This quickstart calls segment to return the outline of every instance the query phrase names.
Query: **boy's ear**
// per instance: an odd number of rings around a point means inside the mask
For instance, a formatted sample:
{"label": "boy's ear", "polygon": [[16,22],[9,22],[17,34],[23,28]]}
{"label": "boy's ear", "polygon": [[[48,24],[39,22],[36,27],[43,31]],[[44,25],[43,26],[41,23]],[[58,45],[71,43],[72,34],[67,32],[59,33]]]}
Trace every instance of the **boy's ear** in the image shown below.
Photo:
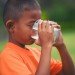
{"label": "boy's ear", "polygon": [[14,32],[14,27],[15,29],[14,22],[12,20],[8,20],[6,23],[6,27],[10,33]]}

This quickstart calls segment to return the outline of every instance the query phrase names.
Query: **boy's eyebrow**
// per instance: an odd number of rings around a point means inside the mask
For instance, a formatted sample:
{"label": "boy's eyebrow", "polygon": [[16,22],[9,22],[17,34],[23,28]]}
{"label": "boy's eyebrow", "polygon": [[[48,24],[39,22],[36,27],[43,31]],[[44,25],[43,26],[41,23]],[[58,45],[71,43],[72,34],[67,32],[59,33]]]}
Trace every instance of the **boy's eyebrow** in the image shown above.
{"label": "boy's eyebrow", "polygon": [[29,23],[33,23],[37,21],[38,20],[32,20],[34,21],[30,21]]}

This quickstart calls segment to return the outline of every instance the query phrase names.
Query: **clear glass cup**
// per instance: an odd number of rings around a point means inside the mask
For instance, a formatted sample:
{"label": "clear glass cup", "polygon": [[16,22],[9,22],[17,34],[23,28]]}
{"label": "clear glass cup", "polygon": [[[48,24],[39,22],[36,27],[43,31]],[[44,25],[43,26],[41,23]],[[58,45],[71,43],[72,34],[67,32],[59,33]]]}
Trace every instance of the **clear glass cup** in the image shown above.
{"label": "clear glass cup", "polygon": [[[41,19],[37,20],[34,24],[32,30],[33,28],[36,32],[37,33],[33,36],[31,36],[33,39],[38,40],[39,36],[38,35],[38,24],[41,20],[42,23],[42,20]],[[58,28],[54,28],[54,43],[55,43],[59,36],[59,29]]]}

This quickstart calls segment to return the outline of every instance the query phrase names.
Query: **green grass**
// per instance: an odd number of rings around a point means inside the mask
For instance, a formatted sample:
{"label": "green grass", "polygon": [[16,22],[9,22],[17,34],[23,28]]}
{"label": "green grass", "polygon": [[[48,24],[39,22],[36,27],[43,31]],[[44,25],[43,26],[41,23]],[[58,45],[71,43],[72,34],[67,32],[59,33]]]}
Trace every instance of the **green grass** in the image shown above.
{"label": "green grass", "polygon": [[[75,33],[73,32],[69,32],[67,33],[63,33],[63,37],[69,52],[74,62],[75,65]],[[52,52],[52,56],[55,60],[56,59],[60,60],[60,57],[58,52],[56,48],[53,48]],[[2,51],[5,46],[5,45],[7,42],[8,41],[4,41],[0,42],[0,53]],[[39,47],[34,44],[32,46],[37,48],[41,48]]]}
{"label": "green grass", "polygon": [[0,44],[0,52],[2,52],[2,51],[5,46],[7,42],[8,41],[1,41]]}
{"label": "green grass", "polygon": [[[71,55],[71,56],[73,60],[75,65],[75,33],[73,32],[69,32],[71,33],[64,33],[63,36],[65,42],[70,55]],[[58,53],[56,49],[54,52],[53,50],[52,56],[55,58],[60,59]],[[55,55],[56,55],[56,56],[55,57]]]}

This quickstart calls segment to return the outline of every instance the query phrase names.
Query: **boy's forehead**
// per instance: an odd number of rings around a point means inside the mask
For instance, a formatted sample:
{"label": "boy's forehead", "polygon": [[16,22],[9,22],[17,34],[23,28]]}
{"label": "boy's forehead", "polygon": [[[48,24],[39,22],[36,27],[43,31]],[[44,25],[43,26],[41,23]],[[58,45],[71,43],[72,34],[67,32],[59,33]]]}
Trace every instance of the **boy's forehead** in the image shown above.
{"label": "boy's forehead", "polygon": [[28,20],[37,20],[41,18],[41,10],[32,10],[28,11],[25,11],[23,14],[23,19]]}

